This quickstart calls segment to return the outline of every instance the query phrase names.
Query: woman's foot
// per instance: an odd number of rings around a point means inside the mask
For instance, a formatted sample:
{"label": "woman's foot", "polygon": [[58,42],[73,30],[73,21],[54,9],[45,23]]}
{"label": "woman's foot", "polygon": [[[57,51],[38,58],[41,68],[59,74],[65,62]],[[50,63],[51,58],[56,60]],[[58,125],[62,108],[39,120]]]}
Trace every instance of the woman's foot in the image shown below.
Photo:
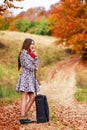
{"label": "woman's foot", "polygon": [[29,119],[22,119],[21,121],[20,119],[20,124],[25,124],[31,123],[35,122]]}
{"label": "woman's foot", "polygon": [[29,117],[25,116],[20,116],[19,118],[20,124],[24,124],[33,123],[35,121],[33,121],[27,118]]}

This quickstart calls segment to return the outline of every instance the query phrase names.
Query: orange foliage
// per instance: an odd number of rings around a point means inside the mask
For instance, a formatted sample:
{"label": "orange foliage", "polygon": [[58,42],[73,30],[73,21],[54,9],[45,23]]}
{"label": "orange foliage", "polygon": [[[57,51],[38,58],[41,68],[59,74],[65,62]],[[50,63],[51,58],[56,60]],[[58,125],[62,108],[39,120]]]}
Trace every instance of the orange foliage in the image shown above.
{"label": "orange foliage", "polygon": [[8,29],[8,30],[12,31],[16,30],[14,31],[18,31],[18,28],[17,30],[15,23],[14,25],[14,21],[17,19],[14,17],[10,17],[9,20],[9,25],[10,25]]}
{"label": "orange foliage", "polygon": [[33,8],[30,8],[26,11],[20,13],[15,17],[19,19],[20,18],[31,20],[38,20],[42,18],[43,17],[47,17],[47,12],[44,7],[37,7]]}
{"label": "orange foliage", "polygon": [[56,36],[61,38],[62,42],[63,40],[65,41],[66,39],[66,45],[67,45],[73,48],[76,52],[80,52],[81,53],[83,52],[83,48],[87,48],[87,12],[86,14],[87,10],[87,3],[83,4],[79,2],[79,0],[76,1],[72,0],[73,1],[67,0],[62,0],[62,1],[52,6],[50,10],[49,17],[50,24],[52,32],[52,35]]}

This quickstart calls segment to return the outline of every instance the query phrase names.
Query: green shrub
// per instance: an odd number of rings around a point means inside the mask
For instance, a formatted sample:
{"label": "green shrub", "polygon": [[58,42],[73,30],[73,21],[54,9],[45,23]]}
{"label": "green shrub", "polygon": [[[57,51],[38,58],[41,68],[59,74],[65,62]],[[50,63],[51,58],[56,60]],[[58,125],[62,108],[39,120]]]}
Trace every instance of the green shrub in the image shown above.
{"label": "green shrub", "polygon": [[19,31],[24,32],[28,31],[33,34],[46,35],[50,35],[49,26],[48,20],[45,18],[44,18],[40,20],[33,20],[35,21],[31,20],[30,21],[26,19],[18,19],[15,21],[14,22],[16,26],[16,27]]}
{"label": "green shrub", "polygon": [[32,33],[40,35],[50,35],[50,32],[48,28],[49,24],[47,19],[45,18],[42,19],[38,21],[35,21],[35,25],[33,29],[29,31]]}
{"label": "green shrub", "polygon": [[24,19],[18,19],[14,22],[17,28],[18,29],[20,30],[18,31],[25,32],[26,32],[31,24],[29,21],[30,20]]}

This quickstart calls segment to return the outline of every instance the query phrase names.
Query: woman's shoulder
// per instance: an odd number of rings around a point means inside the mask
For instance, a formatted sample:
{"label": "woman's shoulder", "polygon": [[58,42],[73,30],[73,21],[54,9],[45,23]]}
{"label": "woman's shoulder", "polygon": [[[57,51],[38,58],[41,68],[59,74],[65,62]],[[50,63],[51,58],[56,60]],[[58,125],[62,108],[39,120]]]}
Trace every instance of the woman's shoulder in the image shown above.
{"label": "woman's shoulder", "polygon": [[24,49],[22,49],[21,52],[22,53],[28,54],[28,51]]}
{"label": "woman's shoulder", "polygon": [[22,48],[20,55],[21,58],[25,57],[28,53],[27,50],[23,49]]}
{"label": "woman's shoulder", "polygon": [[28,53],[28,51],[24,49],[21,50],[21,55],[24,56],[25,54],[25,57]]}
{"label": "woman's shoulder", "polygon": [[32,60],[34,59],[29,55],[27,50],[23,49],[21,51],[21,57],[27,57],[27,59]]}
{"label": "woman's shoulder", "polygon": [[36,59],[33,58],[29,55],[27,50],[23,49],[21,51],[21,58],[25,57],[23,58],[28,57],[26,58],[32,61],[36,61],[38,59],[38,55],[37,57],[34,58]]}

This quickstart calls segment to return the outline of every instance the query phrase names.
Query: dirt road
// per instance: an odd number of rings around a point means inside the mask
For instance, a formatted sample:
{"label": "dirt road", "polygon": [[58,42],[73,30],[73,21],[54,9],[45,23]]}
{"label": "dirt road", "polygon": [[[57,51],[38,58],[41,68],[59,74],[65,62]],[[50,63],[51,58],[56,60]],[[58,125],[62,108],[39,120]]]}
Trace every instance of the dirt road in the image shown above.
{"label": "dirt road", "polygon": [[[79,57],[77,56],[76,56],[61,62],[55,65],[51,71],[50,69],[49,76],[45,82],[43,81],[41,85],[41,89],[40,93],[45,94],[47,95],[48,103],[49,103],[50,115],[50,122],[46,123],[38,123],[40,124],[35,123],[26,125],[20,125],[18,119],[20,107],[19,106],[19,102],[13,103],[12,105],[4,106],[5,107],[1,106],[0,109],[0,130],[87,130],[87,104],[78,102],[74,99],[74,94],[76,90],[75,85],[76,81],[75,77],[76,71],[75,71],[78,66]],[[29,113],[29,118],[36,120],[35,104],[34,104]]]}

